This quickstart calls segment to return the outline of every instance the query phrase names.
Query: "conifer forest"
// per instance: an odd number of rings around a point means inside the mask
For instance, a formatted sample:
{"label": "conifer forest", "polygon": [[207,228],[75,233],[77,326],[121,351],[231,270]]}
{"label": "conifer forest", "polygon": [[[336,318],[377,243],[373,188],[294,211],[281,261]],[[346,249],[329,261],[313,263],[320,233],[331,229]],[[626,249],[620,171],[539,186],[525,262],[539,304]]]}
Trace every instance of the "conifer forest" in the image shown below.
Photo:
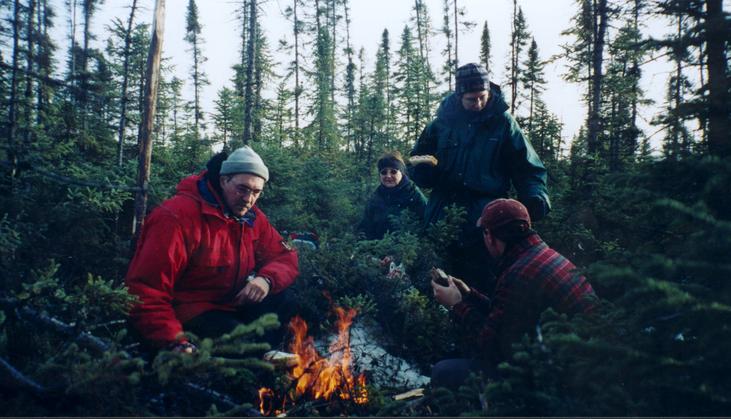
{"label": "conifer forest", "polygon": [[[573,0],[558,54],[546,54],[538,22],[525,13],[537,0],[489,0],[509,6],[509,17],[474,12],[483,0],[391,0],[410,4],[397,33],[373,25],[379,40],[374,46],[356,44],[354,4],[366,0],[230,0],[237,12],[228,19],[237,30],[233,39],[216,39],[199,15],[219,0],[0,0],[0,294],[0,416],[728,416],[731,410],[731,112],[729,3],[722,0]],[[591,284],[599,300],[591,314],[569,315],[545,309],[536,328],[516,341],[492,378],[476,373],[456,389],[430,385],[431,366],[457,352],[463,333],[450,311],[434,300],[430,268],[448,266],[445,255],[467,214],[458,206],[448,208],[445,219],[426,225],[409,210],[389,219],[395,228],[380,239],[366,240],[357,227],[379,182],[378,159],[386,151],[399,151],[406,160],[443,100],[456,89],[456,68],[469,62],[480,63],[499,87],[510,112],[546,169],[551,212],[532,226],[550,246],[572,261]],[[273,348],[262,338],[283,324],[271,312],[215,339],[189,336],[196,353],[149,349],[128,319],[138,301],[124,281],[147,214],[175,195],[177,183],[246,144],[265,161],[270,177],[256,205],[299,256],[299,275],[291,288],[297,302],[299,323],[289,323],[293,345]],[[271,348],[303,357],[296,345],[309,345],[312,364],[332,366],[341,382],[325,395],[299,389],[310,369],[261,357]],[[205,64],[216,48],[225,48],[236,58],[228,81],[216,83]],[[547,98],[555,75],[580,94],[574,109],[556,109]],[[567,132],[563,116],[571,112],[582,122],[576,132]],[[165,26],[181,27],[185,37],[165,39]],[[508,19],[509,32],[496,36],[497,19]],[[184,21],[171,21],[170,10],[185,8]],[[173,54],[187,54],[187,66],[173,65]],[[123,3],[122,13],[108,13],[112,1]],[[660,60],[665,68],[659,75],[648,70]],[[661,33],[647,28],[650,20],[667,29]],[[287,26],[267,24],[274,14]],[[651,99],[649,87],[663,93]]]}

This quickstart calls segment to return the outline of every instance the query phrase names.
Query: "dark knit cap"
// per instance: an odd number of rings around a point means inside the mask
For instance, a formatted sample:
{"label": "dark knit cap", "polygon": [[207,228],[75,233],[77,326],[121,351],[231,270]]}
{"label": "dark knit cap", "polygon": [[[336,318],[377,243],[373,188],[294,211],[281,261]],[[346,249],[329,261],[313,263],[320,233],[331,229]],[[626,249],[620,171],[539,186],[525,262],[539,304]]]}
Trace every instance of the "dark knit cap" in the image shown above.
{"label": "dark knit cap", "polygon": [[460,95],[470,92],[477,92],[485,90],[489,90],[489,77],[486,69],[480,65],[475,63],[469,63],[459,67],[456,71],[456,81],[455,94]]}
{"label": "dark knit cap", "polygon": [[406,172],[405,163],[402,157],[400,152],[396,151],[396,152],[385,153],[377,162],[379,172],[385,168],[390,168],[395,169],[401,171],[404,175]]}
{"label": "dark knit cap", "polygon": [[514,221],[524,221],[530,229],[531,221],[527,208],[517,200],[500,198],[492,201],[485,206],[481,216],[478,220],[477,225],[492,231],[494,231]]}

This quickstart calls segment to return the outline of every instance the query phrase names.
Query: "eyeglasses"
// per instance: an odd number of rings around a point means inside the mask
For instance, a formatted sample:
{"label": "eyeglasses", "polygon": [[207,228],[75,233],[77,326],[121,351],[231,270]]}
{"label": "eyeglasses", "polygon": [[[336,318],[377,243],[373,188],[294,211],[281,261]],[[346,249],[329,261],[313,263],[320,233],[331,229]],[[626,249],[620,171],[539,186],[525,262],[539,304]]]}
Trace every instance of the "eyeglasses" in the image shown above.
{"label": "eyeglasses", "polygon": [[257,198],[262,194],[263,190],[261,189],[252,189],[244,185],[235,185],[234,190],[238,196],[243,196],[241,197],[250,195],[256,198]]}
{"label": "eyeglasses", "polygon": [[381,176],[391,175],[392,176],[396,175],[398,172],[399,171],[395,169],[385,168],[379,172]]}

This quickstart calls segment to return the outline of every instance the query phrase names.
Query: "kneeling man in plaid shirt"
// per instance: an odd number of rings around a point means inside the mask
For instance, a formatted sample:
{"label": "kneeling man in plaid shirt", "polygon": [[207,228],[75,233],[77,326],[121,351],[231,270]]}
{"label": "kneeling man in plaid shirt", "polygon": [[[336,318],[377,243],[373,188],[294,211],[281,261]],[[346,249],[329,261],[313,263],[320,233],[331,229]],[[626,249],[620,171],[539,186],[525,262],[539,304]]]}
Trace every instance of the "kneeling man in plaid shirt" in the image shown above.
{"label": "kneeling man in plaid shirt", "polygon": [[464,382],[471,372],[484,371],[493,376],[497,363],[507,358],[512,344],[520,339],[524,334],[534,332],[541,313],[549,307],[560,313],[572,314],[589,312],[596,306],[597,298],[591,286],[584,276],[578,273],[573,263],[547,245],[531,227],[531,221],[526,207],[518,201],[511,199],[498,199],[486,204],[476,226],[482,227],[484,243],[491,256],[496,259],[498,277],[492,300],[479,291],[470,287],[461,280],[450,276],[446,287],[432,282],[435,299],[451,310],[462,327],[466,330],[467,346],[475,352],[472,358],[447,359],[436,364],[432,371],[432,386],[456,388]]}

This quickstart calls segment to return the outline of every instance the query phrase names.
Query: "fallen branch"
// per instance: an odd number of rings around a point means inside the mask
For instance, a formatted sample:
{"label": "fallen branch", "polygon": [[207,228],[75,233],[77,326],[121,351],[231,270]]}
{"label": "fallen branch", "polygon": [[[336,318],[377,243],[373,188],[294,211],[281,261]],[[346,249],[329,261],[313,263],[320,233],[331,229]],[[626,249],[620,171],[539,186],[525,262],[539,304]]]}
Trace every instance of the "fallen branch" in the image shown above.
{"label": "fallen branch", "polygon": [[[75,340],[84,346],[101,353],[109,350],[113,347],[103,339],[84,331],[79,333],[76,327],[43,313],[37,311],[29,307],[17,307],[21,304],[16,299],[0,298],[0,305],[5,307],[13,308],[19,319],[45,326],[61,334],[69,336],[75,336]],[[241,404],[236,402],[232,397],[201,385],[188,381],[183,384],[189,393],[200,395],[215,403],[221,404],[228,410],[241,408]],[[21,388],[27,389],[36,394],[46,393],[47,389],[28,378],[0,357],[0,367],[7,372],[11,379]],[[260,415],[253,408],[246,412],[253,415]],[[120,354],[123,358],[126,354]]]}
{"label": "fallen branch", "polygon": [[33,380],[27,377],[0,356],[0,366],[15,386],[28,390],[37,395],[43,394],[47,391],[44,387]]}
{"label": "fallen branch", "polygon": [[16,313],[19,318],[47,326],[55,331],[68,336],[72,336],[76,335],[74,339],[84,346],[99,352],[106,352],[112,347],[102,339],[92,335],[86,331],[78,332],[75,327],[43,313],[40,313],[28,307],[24,307],[20,309],[16,309]]}

